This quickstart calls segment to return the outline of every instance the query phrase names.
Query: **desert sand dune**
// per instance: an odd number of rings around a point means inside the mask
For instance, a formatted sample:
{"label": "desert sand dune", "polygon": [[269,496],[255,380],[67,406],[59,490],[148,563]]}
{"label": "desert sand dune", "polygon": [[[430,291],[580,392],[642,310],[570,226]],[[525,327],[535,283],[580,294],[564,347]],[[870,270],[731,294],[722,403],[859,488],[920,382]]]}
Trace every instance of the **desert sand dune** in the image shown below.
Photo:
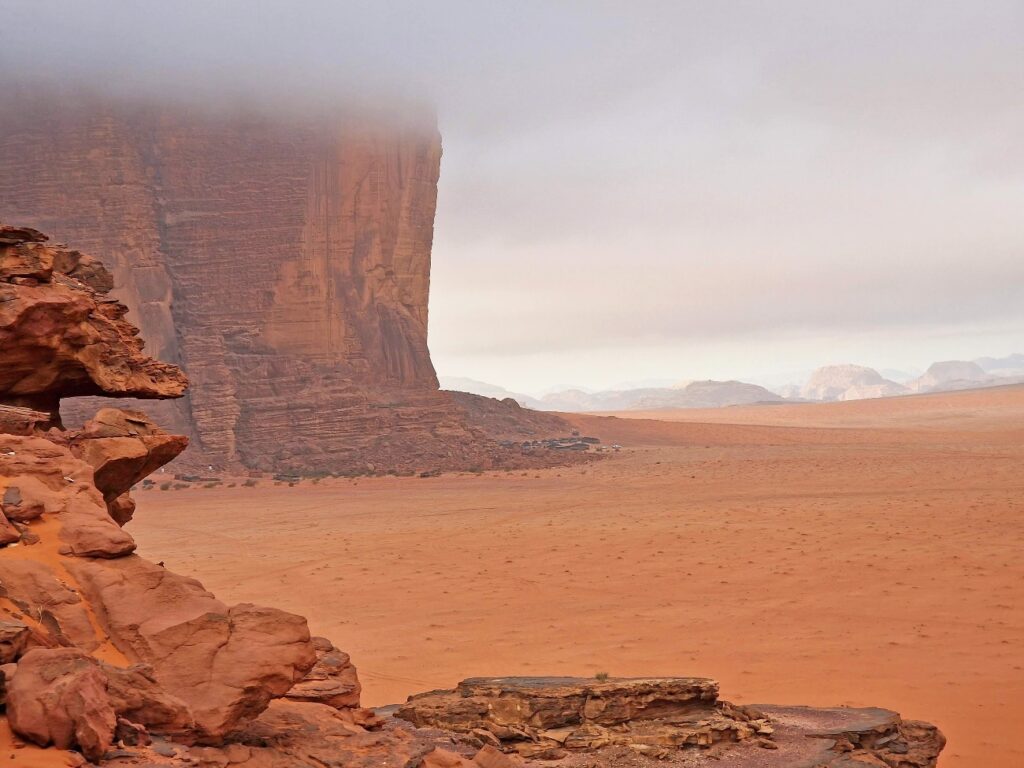
{"label": "desert sand dune", "polygon": [[412,692],[448,686],[467,676],[502,674],[692,674],[716,677],[731,701],[887,706],[937,724],[949,737],[943,768],[1014,768],[1024,764],[1019,728],[1024,719],[1024,561],[1024,387],[845,403],[670,412],[616,418],[573,415],[582,428],[626,448],[605,461],[569,469],[420,478],[380,478],[280,485],[138,493],[139,511],[129,527],[144,552],[198,578],[225,599],[280,604],[307,615],[314,632],[328,634],[357,661],[368,705],[399,701]]}

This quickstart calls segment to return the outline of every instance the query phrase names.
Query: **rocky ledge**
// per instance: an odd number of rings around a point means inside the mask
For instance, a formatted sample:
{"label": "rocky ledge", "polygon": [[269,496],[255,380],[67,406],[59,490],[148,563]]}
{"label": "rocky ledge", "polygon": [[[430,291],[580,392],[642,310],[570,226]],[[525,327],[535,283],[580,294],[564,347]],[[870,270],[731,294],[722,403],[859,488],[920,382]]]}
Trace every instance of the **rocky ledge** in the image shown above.
{"label": "rocky ledge", "polygon": [[563,761],[565,765],[624,765],[625,758],[643,756],[685,765],[832,768],[875,766],[890,768],[931,768],[945,743],[940,731],[928,724],[902,721],[896,713],[879,709],[826,709],[738,706],[718,699],[718,683],[710,679],[682,677],[662,678],[594,679],[554,678],[475,678],[462,681],[455,690],[431,692],[413,696],[394,715],[420,727],[431,727],[463,734],[465,739],[527,758]]}
{"label": "rocky ledge", "polygon": [[124,528],[134,511],[130,488],[185,449],[188,439],[163,431],[142,412],[102,408],[78,430],[65,430],[59,416],[60,398],[85,395],[158,399],[180,397],[188,383],[180,369],[148,358],[123,305],[109,297],[110,277],[97,260],[48,241],[36,230],[0,226],[0,758],[10,766],[59,766],[253,768],[510,768],[549,759],[573,767],[625,766],[655,758],[677,765],[728,768],[933,768],[944,741],[937,729],[882,710],[819,710],[735,706],[719,700],[717,682],[699,678],[603,680],[497,678],[467,680],[456,689],[415,696],[394,715],[361,709],[358,674],[350,658],[326,638],[311,637],[305,618],[272,607],[224,604],[194,580],[135,555],[135,540]]}

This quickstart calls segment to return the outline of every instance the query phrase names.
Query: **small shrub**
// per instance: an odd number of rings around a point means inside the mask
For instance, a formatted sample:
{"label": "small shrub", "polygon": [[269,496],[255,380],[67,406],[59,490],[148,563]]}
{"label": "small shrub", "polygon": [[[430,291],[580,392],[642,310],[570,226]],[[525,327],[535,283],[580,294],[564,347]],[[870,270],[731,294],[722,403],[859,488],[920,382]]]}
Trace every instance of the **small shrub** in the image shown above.
{"label": "small shrub", "polygon": [[595,679],[598,681],[607,681],[609,678],[609,672],[599,672],[595,674]]}
{"label": "small shrub", "polygon": [[250,478],[244,481],[243,486],[246,487],[255,487],[257,484],[257,480]]}
{"label": "small shrub", "polygon": [[161,491],[166,491],[170,489],[171,487],[171,483],[169,482],[163,482],[165,483],[161,483],[159,487]]}

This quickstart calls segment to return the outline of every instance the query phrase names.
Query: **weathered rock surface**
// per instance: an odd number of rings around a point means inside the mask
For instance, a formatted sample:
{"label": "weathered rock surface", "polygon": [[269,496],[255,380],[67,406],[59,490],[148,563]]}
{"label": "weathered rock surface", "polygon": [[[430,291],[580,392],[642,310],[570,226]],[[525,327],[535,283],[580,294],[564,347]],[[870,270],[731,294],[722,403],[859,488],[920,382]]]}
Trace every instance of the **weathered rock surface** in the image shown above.
{"label": "weathered rock surface", "polygon": [[313,637],[312,642],[316,657],[316,662],[306,675],[287,691],[286,697],[296,701],[306,701],[320,703],[339,709],[346,708],[358,708],[360,703],[361,686],[358,679],[357,671],[348,654],[338,649],[327,638]]}
{"label": "weathered rock surface", "polygon": [[217,600],[194,579],[185,578],[133,555],[111,560],[85,559],[67,564],[113,644],[131,660],[149,663],[166,691],[189,704],[197,729],[207,738],[224,736],[263,710],[272,698],[282,696],[311,669],[316,660],[305,619],[282,611],[245,604],[229,607]]}
{"label": "weathered rock surface", "polygon": [[583,679],[579,678],[480,678],[463,681],[455,690],[414,695],[395,715],[416,725],[455,731],[511,754],[559,760],[563,766],[625,766],[654,757],[668,765],[715,766],[722,768],[860,768],[933,768],[946,741],[940,732],[930,724],[901,720],[896,713],[879,709],[818,709],[798,707],[741,707],[718,700],[718,683],[700,678]]}
{"label": "weathered rock surface", "polygon": [[101,662],[101,669],[107,680],[107,690],[113,706],[119,715],[130,721],[168,734],[189,735],[195,726],[191,712],[185,702],[170,694],[157,679],[151,665],[135,664],[125,668]]}
{"label": "weathered rock surface", "polygon": [[395,715],[419,726],[431,726],[493,738],[505,749],[525,756],[562,757],[565,750],[592,750],[611,745],[623,745],[652,753],[688,745],[709,747],[723,741],[738,741],[772,733],[771,727],[758,713],[717,700],[718,684],[710,679],[693,678],[612,679],[604,681],[576,678],[476,678],[463,681],[454,691],[428,693],[412,697]]}
{"label": "weathered rock surface", "polygon": [[14,620],[0,620],[0,665],[8,664],[17,661],[26,649],[30,635],[30,631],[27,625],[20,621]]}
{"label": "weathered rock surface", "polygon": [[106,679],[99,669],[98,662],[83,651],[73,648],[33,649],[21,658],[6,691],[6,710],[11,727],[15,732],[41,746],[54,745],[61,749],[77,748],[90,760],[97,761],[107,752],[112,742],[116,717],[106,689]]}
{"label": "weathered rock surface", "polygon": [[[108,298],[95,276],[103,274],[102,268],[86,256],[63,247],[47,245],[36,232],[0,225],[0,315],[0,344],[4,357],[0,372],[0,404],[33,407],[56,416],[60,398],[87,395],[151,397],[174,397],[182,395],[187,383],[178,369],[144,356],[137,330],[123,319],[127,307]],[[92,285],[77,278],[91,279]]]}
{"label": "weathered rock surface", "polygon": [[[0,478],[7,489],[16,488],[22,502],[16,505],[10,497],[10,507],[17,508],[15,520],[28,497],[35,507],[52,513],[52,519],[57,525],[59,538],[67,554],[94,557],[116,557],[134,551],[134,539],[110,517],[102,496],[93,484],[93,468],[73,456],[64,445],[41,437],[23,437],[0,434]],[[63,432],[55,439],[64,440]]]}
{"label": "weathered rock surface", "polygon": [[127,495],[132,486],[179,455],[188,446],[185,436],[168,434],[154,424],[142,412],[105,408],[70,437],[71,452],[94,468],[94,484],[101,491],[111,517],[122,526],[131,519],[135,505]]}

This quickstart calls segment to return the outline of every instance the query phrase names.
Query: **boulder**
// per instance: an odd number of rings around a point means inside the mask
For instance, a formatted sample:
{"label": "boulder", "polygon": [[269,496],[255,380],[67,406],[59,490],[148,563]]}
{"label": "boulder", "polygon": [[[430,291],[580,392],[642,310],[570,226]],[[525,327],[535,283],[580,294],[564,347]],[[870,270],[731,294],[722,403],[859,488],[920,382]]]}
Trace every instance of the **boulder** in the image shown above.
{"label": "boulder", "polygon": [[502,752],[491,745],[485,745],[474,755],[473,762],[480,768],[521,768],[523,762],[516,757]]}
{"label": "boulder", "polygon": [[136,547],[133,537],[125,531],[114,521],[105,505],[94,489],[89,488],[92,492],[73,495],[68,500],[67,506],[61,514],[61,523],[60,538],[64,544],[61,554],[68,554],[79,557],[100,558],[117,558],[131,553]]}
{"label": "boulder", "polygon": [[246,604],[228,607],[208,593],[197,580],[185,578],[133,555],[115,560],[80,559],[67,564],[114,644],[131,659],[149,664],[165,690],[185,702],[191,710],[198,731],[207,739],[220,738],[257,716],[273,698],[285,695],[317,662],[305,619],[283,611]]}
{"label": "boulder", "polygon": [[5,517],[10,521],[28,522],[41,516],[46,510],[48,501],[52,504],[53,493],[36,478],[31,476],[21,476],[16,485],[9,485],[4,491],[0,504],[0,509]]}
{"label": "boulder", "polygon": [[58,578],[51,566],[41,561],[7,558],[0,558],[0,596],[7,598],[31,619],[39,624],[41,631],[52,645],[73,645],[88,651],[96,650],[100,644],[90,620],[88,611],[79,594]]}
{"label": "boulder", "polygon": [[107,679],[107,689],[113,706],[119,717],[166,734],[186,734],[193,730],[194,724],[189,708],[183,701],[165,691],[157,681],[152,667],[145,664],[135,664],[125,668],[100,662],[100,667]]}
{"label": "boulder", "polygon": [[21,532],[11,524],[7,518],[2,514],[0,514],[0,546],[15,543],[21,541]]}
{"label": "boulder", "polygon": [[352,663],[348,654],[336,648],[330,640],[320,637],[313,637],[312,642],[317,659],[313,668],[287,692],[286,696],[291,700],[322,703],[337,709],[359,707],[361,688],[356,669]]}
{"label": "boulder", "polygon": [[419,762],[419,768],[477,768],[477,764],[459,754],[439,748],[434,748],[423,756]]}
{"label": "boulder", "polygon": [[31,633],[29,627],[22,622],[11,619],[9,620],[0,620],[0,665],[16,662],[25,650]]}
{"label": "boulder", "polygon": [[14,733],[41,746],[53,745],[61,749],[78,748],[89,760],[98,761],[111,746],[116,722],[115,712],[107,694],[105,677],[99,668],[98,662],[81,650],[73,648],[33,649],[21,658],[6,690],[6,709],[9,722]]}
{"label": "boulder", "polygon": [[78,431],[72,434],[69,445],[72,453],[93,467],[95,484],[102,494],[112,518],[121,526],[130,519],[135,505],[126,494],[132,486],[180,454],[189,445],[186,437],[167,433],[155,425],[142,412],[103,408]]}

